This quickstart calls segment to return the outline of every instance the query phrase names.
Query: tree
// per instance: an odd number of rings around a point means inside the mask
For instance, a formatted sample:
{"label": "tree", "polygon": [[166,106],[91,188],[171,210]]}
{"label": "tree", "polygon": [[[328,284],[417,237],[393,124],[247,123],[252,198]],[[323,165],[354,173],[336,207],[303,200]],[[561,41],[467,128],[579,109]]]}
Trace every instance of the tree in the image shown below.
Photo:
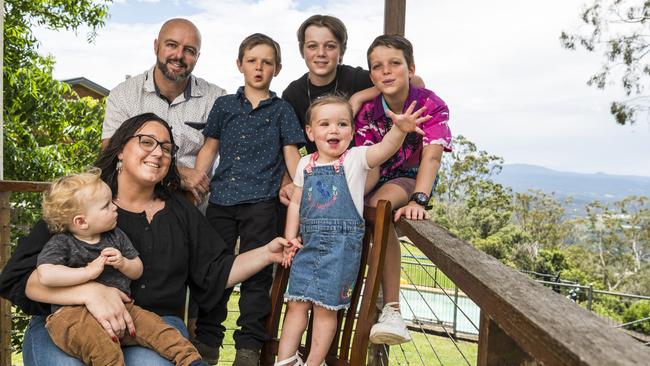
{"label": "tree", "polygon": [[588,85],[603,89],[613,80],[620,78],[620,84],[625,94],[626,99],[612,102],[609,110],[614,115],[616,122],[622,125],[635,123],[641,115],[647,115],[650,110],[650,96],[647,89],[650,81],[650,1],[632,0],[594,0],[581,14],[582,27],[572,32],[562,32],[560,38],[563,46],[568,49],[583,48],[590,52],[602,52],[604,60],[602,68],[587,81]]}
{"label": "tree", "polygon": [[[4,0],[4,53],[3,76],[4,104],[3,108],[4,128],[4,175],[6,179],[41,181],[46,181],[58,176],[82,169],[95,161],[100,144],[101,123],[104,112],[103,103],[87,98],[79,99],[68,85],[52,78],[53,58],[37,54],[38,42],[31,29],[40,26],[56,30],[68,30],[77,31],[83,27],[89,28],[88,40],[93,41],[97,30],[103,25],[108,13],[107,1],[73,0]],[[32,194],[13,194],[11,198],[12,212],[12,238],[22,234],[40,215],[40,196]],[[26,325],[27,318],[19,313],[13,315],[12,344],[18,351],[22,343],[22,333]]]}
{"label": "tree", "polygon": [[629,196],[620,201],[614,203],[622,220],[621,230],[621,234],[624,240],[628,243],[630,252],[633,257],[634,263],[633,273],[639,272],[642,266],[642,259],[645,255],[650,254],[650,209],[648,205],[648,198],[641,196]]}
{"label": "tree", "polygon": [[434,221],[496,258],[507,262],[514,245],[522,240],[523,234],[519,229],[509,225],[512,213],[510,189],[493,181],[491,177],[501,171],[503,159],[478,149],[476,145],[462,136],[457,136],[454,141],[455,147],[451,154],[445,154],[439,174],[440,182],[437,188],[432,217]]}
{"label": "tree", "polygon": [[477,146],[460,134],[454,140],[454,148],[452,152],[444,155],[441,167],[439,171],[440,180],[436,190],[436,194],[443,201],[451,203],[464,201],[466,196],[467,190],[481,180],[489,180],[492,176],[501,172],[503,163],[503,158],[494,155],[490,155],[485,151],[478,150]]}
{"label": "tree", "polygon": [[597,258],[597,264],[594,271],[596,277],[605,289],[612,291],[634,282],[635,278],[647,264],[641,261],[642,255],[646,253],[650,240],[648,227],[650,219],[645,197],[638,197],[632,196],[614,203],[613,209],[607,205],[596,201],[586,206],[587,215],[584,220],[585,234],[582,240],[582,244],[593,251]]}
{"label": "tree", "polygon": [[550,195],[538,190],[530,190],[526,193],[515,193],[513,207],[513,222],[529,234],[532,243],[546,249],[556,249],[560,248],[567,237],[571,229],[571,223],[565,219],[565,209],[563,205],[555,199],[553,194]]}

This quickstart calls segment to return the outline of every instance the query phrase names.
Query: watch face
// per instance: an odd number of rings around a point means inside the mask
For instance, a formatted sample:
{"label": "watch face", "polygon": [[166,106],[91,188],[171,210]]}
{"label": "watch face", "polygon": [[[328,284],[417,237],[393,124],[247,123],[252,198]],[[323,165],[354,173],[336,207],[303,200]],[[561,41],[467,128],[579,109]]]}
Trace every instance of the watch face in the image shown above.
{"label": "watch face", "polygon": [[416,192],[411,196],[411,200],[412,200],[418,204],[424,206],[428,203],[429,198],[428,197],[425,193],[421,192]]}

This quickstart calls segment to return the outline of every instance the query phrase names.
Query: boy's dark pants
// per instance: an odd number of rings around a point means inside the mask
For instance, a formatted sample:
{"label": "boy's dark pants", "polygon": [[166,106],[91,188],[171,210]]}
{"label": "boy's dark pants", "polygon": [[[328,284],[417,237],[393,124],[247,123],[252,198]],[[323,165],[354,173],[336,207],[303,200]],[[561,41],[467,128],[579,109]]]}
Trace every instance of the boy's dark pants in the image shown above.
{"label": "boy's dark pants", "polygon": [[[210,203],[206,212],[206,217],[225,242],[230,252],[234,253],[237,238],[240,238],[239,254],[265,245],[277,236],[277,199],[257,203],[223,206]],[[267,340],[267,335],[265,329],[265,321],[271,310],[269,292],[272,282],[272,266],[270,265],[242,283],[240,289],[241,294],[239,302],[240,315],[236,324],[242,328],[234,331],[235,349],[246,349],[259,350]],[[222,324],[227,316],[227,302],[233,289],[229,289],[217,307],[209,313],[205,313],[200,310],[197,322],[197,339],[206,344],[214,343],[212,339],[217,338],[223,341],[223,333],[226,329]]]}

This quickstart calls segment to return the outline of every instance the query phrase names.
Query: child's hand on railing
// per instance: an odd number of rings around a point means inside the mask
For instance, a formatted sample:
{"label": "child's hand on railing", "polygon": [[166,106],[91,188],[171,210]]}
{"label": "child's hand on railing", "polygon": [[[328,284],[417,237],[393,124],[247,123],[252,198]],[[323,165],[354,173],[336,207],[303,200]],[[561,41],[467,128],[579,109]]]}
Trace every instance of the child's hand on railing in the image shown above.
{"label": "child's hand on railing", "polygon": [[416,105],[416,101],[413,101],[409,106],[405,112],[401,114],[396,114],[390,110],[387,109],[385,112],[388,117],[392,120],[395,126],[405,133],[415,132],[421,135],[425,134],[424,132],[418,125],[431,119],[433,117],[431,115],[427,115],[419,117],[426,112],[427,108],[423,107],[414,112],[413,111]]}
{"label": "child's hand on railing", "polygon": [[283,255],[283,259],[281,264],[284,268],[288,268],[291,264],[295,255],[298,250],[303,247],[301,241],[301,237],[296,237],[298,238],[288,239],[289,246],[284,247]]}
{"label": "child's hand on railing", "polygon": [[424,207],[412,201],[411,200],[408,204],[396,210],[394,217],[394,221],[397,222],[402,215],[407,219],[412,220],[420,220],[429,219],[429,214]]}

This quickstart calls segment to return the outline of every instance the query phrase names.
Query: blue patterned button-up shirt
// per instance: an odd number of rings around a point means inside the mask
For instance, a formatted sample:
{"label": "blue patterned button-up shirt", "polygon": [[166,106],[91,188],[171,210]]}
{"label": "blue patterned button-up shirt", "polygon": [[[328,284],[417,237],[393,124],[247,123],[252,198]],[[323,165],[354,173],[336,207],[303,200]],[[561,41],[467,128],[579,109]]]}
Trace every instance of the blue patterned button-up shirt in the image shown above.
{"label": "blue patterned button-up shirt", "polygon": [[277,197],[283,175],[286,169],[283,154],[283,146],[304,143],[303,131],[291,106],[271,92],[269,98],[260,102],[257,108],[253,109],[251,103],[244,95],[244,87],[240,87],[236,94],[222,97],[216,100],[208,118],[203,135],[219,140],[219,151],[220,161],[210,184],[210,203],[227,206],[238,204],[260,202]]}

